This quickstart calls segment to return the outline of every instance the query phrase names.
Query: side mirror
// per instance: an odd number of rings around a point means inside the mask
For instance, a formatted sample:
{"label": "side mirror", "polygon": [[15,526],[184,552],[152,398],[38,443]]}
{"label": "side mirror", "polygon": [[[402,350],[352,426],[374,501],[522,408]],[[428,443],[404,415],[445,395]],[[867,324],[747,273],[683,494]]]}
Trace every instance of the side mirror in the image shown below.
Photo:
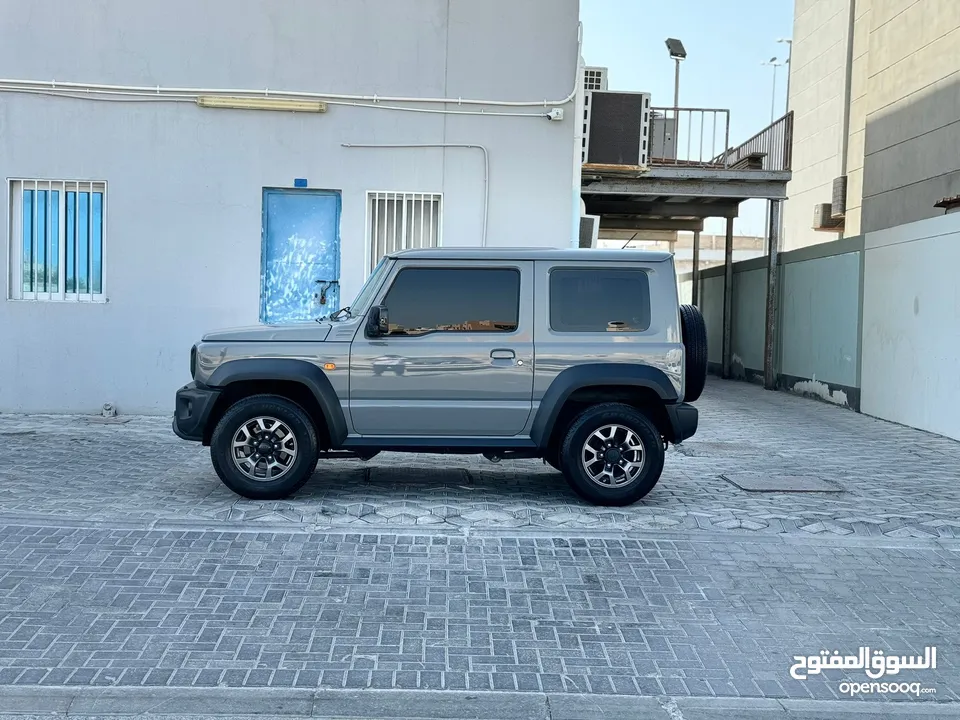
{"label": "side mirror", "polygon": [[369,335],[375,337],[389,335],[389,318],[388,311],[386,306],[381,305],[379,306],[374,306],[371,310],[368,323],[368,331]]}

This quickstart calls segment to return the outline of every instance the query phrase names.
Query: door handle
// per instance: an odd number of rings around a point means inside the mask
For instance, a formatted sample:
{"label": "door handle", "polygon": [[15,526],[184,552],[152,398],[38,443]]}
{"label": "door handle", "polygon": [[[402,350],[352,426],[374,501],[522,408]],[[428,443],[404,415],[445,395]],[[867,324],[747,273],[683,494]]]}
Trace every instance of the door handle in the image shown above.
{"label": "door handle", "polygon": [[508,349],[495,349],[490,352],[490,357],[493,359],[511,359],[515,358],[515,351]]}

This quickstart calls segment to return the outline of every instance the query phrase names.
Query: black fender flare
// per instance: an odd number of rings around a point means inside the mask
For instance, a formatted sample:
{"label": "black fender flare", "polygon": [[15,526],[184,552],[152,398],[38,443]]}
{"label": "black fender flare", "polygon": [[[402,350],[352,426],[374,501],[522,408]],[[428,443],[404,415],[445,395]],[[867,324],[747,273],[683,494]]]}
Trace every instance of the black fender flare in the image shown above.
{"label": "black fender flare", "polygon": [[547,446],[563,405],[574,392],[585,387],[615,385],[651,389],[666,405],[678,402],[678,394],[666,374],[658,368],[649,365],[620,363],[589,363],[566,368],[556,376],[542,398],[531,428],[531,438],[541,450]]}
{"label": "black fender flare", "polygon": [[217,367],[206,383],[210,387],[223,388],[235,382],[265,380],[275,380],[295,382],[306,387],[316,400],[323,414],[333,447],[340,448],[347,436],[347,423],[337,395],[329,379],[321,368],[307,361],[289,358],[248,358],[227,361]]}

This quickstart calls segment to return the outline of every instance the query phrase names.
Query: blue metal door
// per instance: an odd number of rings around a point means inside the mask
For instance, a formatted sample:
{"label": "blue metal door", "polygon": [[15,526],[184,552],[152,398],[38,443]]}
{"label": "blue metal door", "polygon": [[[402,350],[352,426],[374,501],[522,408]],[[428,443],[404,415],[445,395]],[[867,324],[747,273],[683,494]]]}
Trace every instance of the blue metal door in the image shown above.
{"label": "blue metal door", "polygon": [[265,189],[263,193],[263,211],[260,321],[267,324],[282,324],[308,321],[339,310],[340,241],[339,232],[340,194],[336,191]]}

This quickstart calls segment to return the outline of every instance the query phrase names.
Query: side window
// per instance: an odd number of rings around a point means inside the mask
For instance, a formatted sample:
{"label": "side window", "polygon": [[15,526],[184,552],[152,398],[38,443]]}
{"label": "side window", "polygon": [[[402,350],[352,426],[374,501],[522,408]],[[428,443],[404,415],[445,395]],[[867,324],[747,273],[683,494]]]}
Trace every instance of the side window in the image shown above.
{"label": "side window", "polygon": [[517,329],[519,320],[520,274],[516,269],[476,268],[406,268],[399,272],[383,301],[389,312],[390,336],[414,336],[434,332],[512,332]]}
{"label": "side window", "polygon": [[648,275],[643,270],[607,268],[571,268],[553,270],[550,274],[550,327],[557,332],[642,332],[650,327],[650,296]]}

